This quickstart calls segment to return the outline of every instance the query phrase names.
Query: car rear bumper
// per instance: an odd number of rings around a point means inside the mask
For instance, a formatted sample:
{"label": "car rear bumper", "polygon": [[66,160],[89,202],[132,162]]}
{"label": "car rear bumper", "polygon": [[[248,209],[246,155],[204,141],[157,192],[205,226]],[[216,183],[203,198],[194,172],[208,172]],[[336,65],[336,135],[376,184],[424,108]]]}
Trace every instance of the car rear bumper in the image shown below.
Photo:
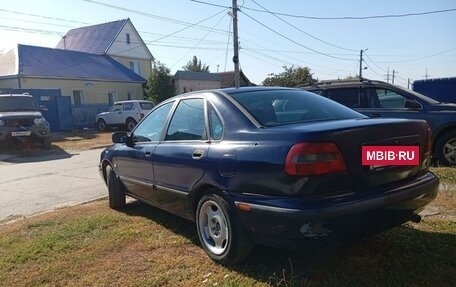
{"label": "car rear bumper", "polygon": [[430,172],[406,184],[378,192],[371,192],[363,194],[354,194],[339,198],[335,197],[317,200],[307,200],[301,197],[269,197],[249,195],[231,195],[237,208],[237,213],[244,227],[249,230],[258,242],[270,245],[284,245],[279,243],[299,239],[325,237],[343,238],[350,233],[376,232],[366,227],[376,227],[378,231],[399,225],[410,220],[417,219],[416,214],[435,198],[438,192],[439,180],[433,173]]}

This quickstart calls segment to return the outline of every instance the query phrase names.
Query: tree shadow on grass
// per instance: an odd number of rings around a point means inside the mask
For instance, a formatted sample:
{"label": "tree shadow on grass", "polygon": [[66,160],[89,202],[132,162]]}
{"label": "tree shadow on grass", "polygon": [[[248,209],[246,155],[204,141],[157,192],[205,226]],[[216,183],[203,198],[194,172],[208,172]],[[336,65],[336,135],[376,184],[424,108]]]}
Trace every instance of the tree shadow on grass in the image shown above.
{"label": "tree shadow on grass", "polygon": [[[293,251],[256,245],[250,257],[243,263],[236,266],[230,266],[229,269],[259,281],[275,286],[452,286],[456,280],[456,235],[452,233],[441,233],[422,231],[415,228],[411,225],[406,224],[380,234],[360,239],[355,239],[343,244],[337,244],[325,242],[312,244],[297,251]],[[190,239],[193,244],[200,246],[194,223],[143,203],[136,201],[127,205],[123,212],[132,216],[139,216],[147,218],[178,234]]]}

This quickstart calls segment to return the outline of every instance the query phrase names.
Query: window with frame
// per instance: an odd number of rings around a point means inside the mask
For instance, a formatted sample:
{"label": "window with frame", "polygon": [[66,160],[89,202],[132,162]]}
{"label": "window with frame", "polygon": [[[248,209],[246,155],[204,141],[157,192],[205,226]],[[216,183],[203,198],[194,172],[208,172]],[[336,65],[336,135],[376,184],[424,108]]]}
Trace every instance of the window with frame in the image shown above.
{"label": "window with frame", "polygon": [[128,32],[126,35],[126,43],[129,44],[130,44],[130,35]]}
{"label": "window with frame", "polygon": [[132,91],[128,91],[127,94],[127,98],[128,100],[132,100],[134,97],[135,96],[135,92]]}
{"label": "window with frame", "polygon": [[134,110],[134,104],[132,103],[124,103],[123,106],[123,110],[126,111]]}
{"label": "window with frame", "polygon": [[113,112],[121,111],[122,110],[122,106],[119,102],[118,104],[113,105],[110,111]]}
{"label": "window with frame", "polygon": [[405,103],[407,99],[407,98],[399,94],[394,91],[387,89],[378,88],[374,90],[376,95],[377,95],[380,107],[381,108],[394,109],[401,108],[405,108]]}
{"label": "window with frame", "polygon": [[362,90],[359,88],[345,88],[341,89],[329,89],[327,93],[330,99],[342,104],[351,108],[357,108],[362,107],[361,102],[360,91]]}
{"label": "window with frame", "polygon": [[184,99],[186,100],[181,100],[175,111],[170,123],[166,136],[166,140],[201,140],[205,135],[204,103],[204,99]]}
{"label": "window with frame", "polygon": [[108,101],[110,105],[113,105],[114,103],[117,99],[117,92],[115,91],[108,91],[107,96],[108,94]]}
{"label": "window with frame", "polygon": [[84,101],[83,97],[84,95],[83,90],[73,90],[73,102],[74,106],[80,106],[82,105]]}
{"label": "window with frame", "polygon": [[140,142],[159,141],[163,133],[169,113],[174,103],[175,102],[170,102],[159,107],[150,113],[135,129],[133,135],[133,140],[136,142]]}
{"label": "window with frame", "polygon": [[223,131],[224,131],[222,122],[219,116],[211,104],[208,103],[208,110],[209,118],[208,116],[209,122],[209,129],[211,138],[215,140],[221,140],[223,136]]}

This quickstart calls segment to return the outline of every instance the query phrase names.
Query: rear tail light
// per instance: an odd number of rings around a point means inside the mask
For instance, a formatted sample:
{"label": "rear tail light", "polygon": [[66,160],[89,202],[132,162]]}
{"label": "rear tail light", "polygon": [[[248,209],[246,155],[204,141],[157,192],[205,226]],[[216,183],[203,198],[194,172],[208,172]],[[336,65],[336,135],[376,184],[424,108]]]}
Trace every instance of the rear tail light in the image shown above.
{"label": "rear tail light", "polygon": [[346,171],[346,166],[341,152],[336,144],[328,142],[317,142],[315,143],[300,143],[293,146],[288,153],[285,163],[285,171],[287,174],[304,176],[317,175],[342,172]]}

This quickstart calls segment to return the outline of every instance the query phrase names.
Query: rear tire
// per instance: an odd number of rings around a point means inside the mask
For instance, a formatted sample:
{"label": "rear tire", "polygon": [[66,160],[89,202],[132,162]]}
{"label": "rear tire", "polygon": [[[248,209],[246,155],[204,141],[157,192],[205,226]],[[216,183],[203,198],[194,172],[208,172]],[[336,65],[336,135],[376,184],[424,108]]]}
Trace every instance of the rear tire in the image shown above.
{"label": "rear tire", "polygon": [[137,123],[134,119],[130,118],[128,118],[126,122],[126,125],[127,131],[131,131],[133,130]]}
{"label": "rear tire", "polygon": [[120,209],[126,206],[126,197],[123,185],[112,168],[109,164],[106,168],[107,182],[109,198],[109,207],[113,209]]}
{"label": "rear tire", "polygon": [[251,252],[253,245],[251,238],[248,234],[242,227],[230,205],[222,197],[215,194],[207,194],[199,201],[196,214],[197,232],[203,248],[209,257],[213,260],[224,265],[230,265],[239,263],[245,260]]}
{"label": "rear tire", "polygon": [[456,166],[456,131],[452,131],[445,134],[438,139],[436,143],[435,152],[436,157],[439,163],[446,166]]}
{"label": "rear tire", "polygon": [[103,119],[99,119],[97,122],[97,129],[100,131],[105,131],[107,129],[107,125],[105,121]]}

